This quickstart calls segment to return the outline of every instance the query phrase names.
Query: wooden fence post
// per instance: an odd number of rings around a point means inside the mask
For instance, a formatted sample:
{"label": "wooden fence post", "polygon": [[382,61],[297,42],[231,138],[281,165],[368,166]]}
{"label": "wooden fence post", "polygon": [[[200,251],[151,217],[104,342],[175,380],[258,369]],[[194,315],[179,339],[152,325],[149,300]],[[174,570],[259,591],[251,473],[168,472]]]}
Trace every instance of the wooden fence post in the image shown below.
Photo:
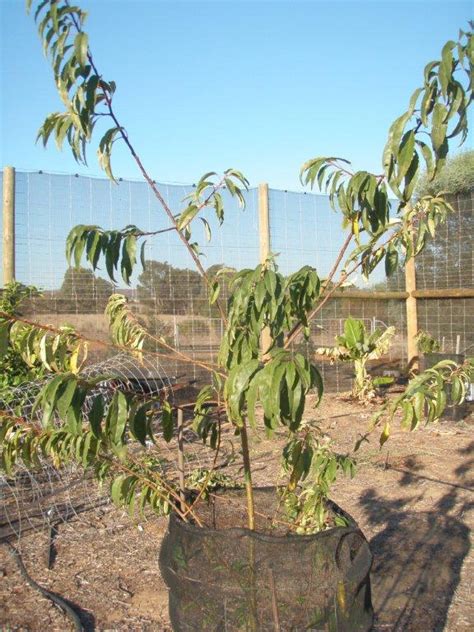
{"label": "wooden fence post", "polygon": [[269,255],[271,250],[270,243],[270,233],[269,210],[269,202],[268,183],[263,183],[259,185],[258,194],[259,226],[260,261],[262,263],[266,260]]}
{"label": "wooden fence post", "polygon": [[[260,263],[263,264],[270,254],[271,250],[269,210],[269,202],[268,183],[261,183],[258,188],[259,234],[259,245]],[[270,347],[271,341],[270,332],[268,328],[265,328],[262,333],[260,344],[263,358],[265,359],[265,351]]]}
{"label": "wooden fence post", "polygon": [[9,165],[3,168],[3,286],[15,279],[15,169]]}
{"label": "wooden fence post", "polygon": [[419,361],[416,337],[418,329],[417,300],[415,296],[416,288],[416,278],[415,257],[412,256],[405,264],[405,288],[408,295],[406,299],[407,329],[407,353],[408,367],[411,372],[419,368]]}

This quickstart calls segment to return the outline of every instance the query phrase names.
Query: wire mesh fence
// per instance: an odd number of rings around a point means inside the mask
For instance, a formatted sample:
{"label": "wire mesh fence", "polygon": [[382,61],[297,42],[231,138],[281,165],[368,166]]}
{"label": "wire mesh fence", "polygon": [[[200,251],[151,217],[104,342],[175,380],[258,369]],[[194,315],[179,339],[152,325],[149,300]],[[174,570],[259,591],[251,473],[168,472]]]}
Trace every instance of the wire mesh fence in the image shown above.
{"label": "wire mesh fence", "polygon": [[[106,229],[119,229],[133,223],[145,231],[165,229],[168,221],[146,183],[121,179],[116,185],[107,179],[16,170],[15,213],[16,279],[41,288],[44,295],[31,300],[27,313],[39,321],[54,325],[69,323],[89,338],[104,340],[108,335],[104,309],[110,294],[117,290],[127,295],[134,310],[154,334],[162,336],[191,358],[206,361],[215,360],[223,328],[217,309],[209,305],[206,288],[175,231],[166,232],[148,240],[145,248],[146,268],[136,270],[128,288],[118,276],[112,283],[102,268],[94,272],[85,267],[78,270],[68,268],[64,252],[67,233],[76,224],[99,225]],[[271,250],[281,271],[286,275],[305,265],[315,266],[321,278],[327,276],[345,238],[339,216],[331,210],[327,196],[270,189],[268,197]],[[317,347],[334,345],[334,336],[341,333],[344,319],[351,316],[363,319],[368,329],[395,325],[397,333],[388,356],[379,363],[380,370],[402,364],[406,359],[406,336],[405,281],[403,269],[388,280],[381,265],[367,283],[359,275],[343,293],[326,304],[312,324],[310,341],[299,342],[299,348],[314,359]],[[452,200],[456,211],[416,263],[417,290],[473,289],[472,229],[473,225],[473,194]],[[245,195],[246,207],[243,212],[232,197],[224,193],[225,221],[221,227],[211,213],[207,215],[213,238],[207,242],[204,226],[200,224],[193,229],[193,238],[201,245],[203,266],[212,274],[224,266],[236,270],[255,266],[259,260],[258,189],[252,188]],[[418,325],[443,341],[447,350],[468,349],[473,345],[474,300],[471,296],[449,297],[418,299]],[[184,199],[193,189],[192,185],[160,184],[159,188],[172,211],[178,213],[186,203]],[[321,363],[328,387],[340,391],[349,389],[350,369]],[[199,367],[170,359],[165,369],[168,375],[200,380],[204,375]],[[92,345],[91,359],[101,361],[105,351]],[[227,299],[229,290],[224,285],[222,299]],[[394,295],[387,299],[387,290]]]}
{"label": "wire mesh fence", "polygon": [[[455,211],[437,232],[436,238],[429,243],[425,250],[416,260],[416,275],[417,289],[421,291],[437,291],[442,295],[435,299],[422,298],[418,299],[418,319],[420,328],[428,331],[441,342],[442,350],[451,353],[455,352],[474,355],[474,300],[472,290],[474,286],[474,257],[473,246],[474,224],[474,190],[469,193],[452,197],[450,201]],[[459,290],[459,297],[443,298],[447,290],[452,291]]]}

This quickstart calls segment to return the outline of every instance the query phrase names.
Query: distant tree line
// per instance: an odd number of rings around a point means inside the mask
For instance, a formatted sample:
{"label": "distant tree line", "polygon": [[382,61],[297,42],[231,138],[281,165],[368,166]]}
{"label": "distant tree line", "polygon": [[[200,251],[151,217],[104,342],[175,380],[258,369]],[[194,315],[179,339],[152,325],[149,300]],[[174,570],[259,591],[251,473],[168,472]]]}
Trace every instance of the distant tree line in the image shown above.
{"label": "distant tree line", "polygon": [[[58,290],[43,292],[42,296],[29,301],[29,306],[25,309],[38,313],[103,313],[110,295],[116,291],[137,299],[140,305],[139,311],[147,315],[156,314],[196,315],[218,317],[218,312],[214,306],[209,306],[207,287],[198,272],[173,266],[167,262],[148,260],[144,270],[138,277],[136,290],[117,288],[110,282],[94,274],[91,270],[83,268],[70,268],[66,270],[61,286]],[[232,270],[221,275],[221,298],[225,305],[229,296],[228,283]],[[207,273],[211,278],[225,268],[221,263],[208,267]]]}
{"label": "distant tree line", "polygon": [[[161,262],[154,260],[148,260],[145,269],[138,278],[137,291],[137,298],[146,311],[153,311],[163,314],[190,315],[197,315],[218,317],[218,312],[216,308],[209,305],[207,288],[202,278],[197,271],[175,267],[167,262]],[[225,305],[230,294],[228,288],[230,276],[234,270],[228,269],[227,273],[221,275],[221,292],[220,297]],[[212,278],[221,271],[226,270],[222,264],[216,264],[207,269],[208,277]]]}

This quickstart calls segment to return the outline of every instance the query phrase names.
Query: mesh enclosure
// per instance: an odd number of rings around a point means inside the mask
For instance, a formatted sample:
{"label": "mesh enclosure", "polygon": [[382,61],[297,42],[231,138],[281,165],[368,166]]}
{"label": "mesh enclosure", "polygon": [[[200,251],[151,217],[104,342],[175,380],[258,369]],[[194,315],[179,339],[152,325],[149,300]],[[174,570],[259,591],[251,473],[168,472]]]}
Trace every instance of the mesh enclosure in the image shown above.
{"label": "mesh enclosure", "polygon": [[[51,528],[60,523],[67,523],[76,518],[84,511],[109,503],[108,489],[98,486],[91,470],[85,470],[77,464],[58,467],[46,459],[41,459],[35,467],[29,468],[17,464],[12,475],[0,474],[0,541],[18,539],[28,532]],[[84,417],[89,411],[94,397],[100,392],[108,403],[116,390],[144,396],[155,395],[166,390],[172,397],[172,390],[175,386],[167,376],[158,362],[146,360],[140,363],[131,355],[119,354],[100,363],[88,366],[83,373],[84,378],[94,378],[100,376],[110,376],[114,378],[100,384],[87,396],[84,407]],[[25,418],[40,427],[42,422],[42,412],[40,408],[34,409],[35,400],[49,377],[26,383],[9,392],[8,402],[4,400],[0,391],[0,407],[5,413]],[[175,455],[170,449],[162,451],[172,467],[176,470]],[[163,434],[158,426],[155,430],[158,442]]]}
{"label": "mesh enclosure", "polygon": [[[474,253],[473,246],[474,224],[474,191],[449,198],[454,210],[447,222],[437,230],[436,238],[430,241],[424,251],[416,260],[416,278],[417,290],[437,290],[442,295],[437,299],[419,298],[417,302],[418,310],[418,321],[420,329],[428,331],[441,343],[442,350],[448,353],[464,353],[472,356],[474,352],[474,297],[472,296],[474,288]],[[460,290],[458,298],[442,298],[443,290]],[[462,295],[465,290],[471,290],[469,298]]]}
{"label": "mesh enclosure", "polygon": [[261,516],[272,517],[276,511],[277,496],[273,487],[254,490],[257,516],[256,532],[245,528],[245,492],[234,490],[212,496],[204,516],[212,528],[202,528],[184,523],[173,515],[160,551],[160,570],[169,590],[169,611],[174,632],[200,632],[204,630],[256,630],[260,631],[335,630],[339,632],[356,632],[371,629],[373,614],[371,600],[369,575],[372,559],[368,544],[353,519],[335,505],[331,505],[332,510],[346,517],[349,527],[338,527],[310,536],[264,534],[267,520]]}
{"label": "mesh enclosure", "polygon": [[[16,233],[16,278],[23,283],[41,288],[44,296],[31,300],[23,312],[41,322],[55,326],[66,323],[75,327],[86,337],[103,341],[109,338],[104,308],[111,293],[120,292],[128,297],[134,311],[154,335],[162,336],[193,360],[212,360],[216,355],[221,336],[222,326],[217,308],[209,306],[206,287],[196,270],[189,254],[174,231],[164,233],[147,241],[145,255],[147,266],[145,272],[138,265],[128,288],[118,275],[114,285],[101,265],[94,274],[86,264],[80,270],[68,269],[64,253],[66,238],[72,227],[79,224],[98,225],[105,229],[119,229],[133,223],[145,231],[169,228],[168,220],[146,183],[121,180],[116,184],[104,179],[78,176],[16,171],[15,211]],[[211,211],[207,215],[213,238],[208,242],[203,224],[197,222],[192,237],[200,243],[203,265],[211,276],[223,265],[238,270],[258,264],[258,227],[256,190],[252,189],[245,194],[246,208],[242,211],[235,200],[224,190],[225,222],[221,228]],[[174,214],[184,209],[188,202],[184,199],[193,189],[192,185],[159,184],[160,190]],[[164,359],[167,375],[202,379],[205,374],[193,365]],[[103,361],[107,354],[102,348],[91,346],[91,362]],[[229,293],[223,287],[222,296],[224,302]],[[148,349],[158,350],[150,342]]]}
{"label": "mesh enclosure", "polygon": [[[43,296],[30,301],[24,312],[44,324],[72,324],[86,337],[103,341],[108,338],[104,309],[110,293],[118,291],[128,296],[133,310],[154,335],[163,337],[192,361],[187,362],[163,358],[166,375],[202,382],[207,379],[206,370],[193,364],[192,360],[214,363],[224,327],[215,306],[209,307],[206,289],[183,245],[173,231],[148,239],[145,251],[147,266],[144,272],[138,265],[128,288],[118,276],[113,284],[101,268],[94,273],[87,267],[77,270],[68,269],[64,254],[65,239],[70,229],[77,224],[97,224],[106,229],[121,228],[131,223],[146,231],[168,228],[167,219],[146,183],[121,179],[116,185],[105,179],[37,172],[16,171],[16,278],[23,283],[36,285],[43,290]],[[441,293],[435,298],[418,297],[418,325],[443,342],[446,351],[469,353],[473,343],[474,318],[472,237],[473,233],[473,192],[451,200],[456,211],[416,262],[417,290]],[[403,269],[387,280],[383,265],[376,268],[369,284],[360,275],[352,278],[342,297],[334,298],[321,310],[313,324],[309,342],[299,341],[299,348],[320,365],[328,390],[345,391],[350,388],[351,368],[344,364],[331,365],[314,354],[317,347],[334,345],[334,336],[341,333],[344,319],[350,316],[363,319],[369,331],[394,325],[397,333],[389,353],[372,367],[375,372],[403,367],[406,362],[406,312],[404,296],[405,282]],[[326,277],[344,240],[340,217],[331,210],[326,196],[269,189],[271,249],[282,273],[289,274],[304,265],[315,265],[321,278]],[[257,265],[259,258],[258,189],[251,189],[245,194],[246,208],[243,212],[234,200],[224,192],[225,222],[220,228],[211,211],[206,214],[212,230],[212,240],[207,242],[203,225],[197,221],[192,237],[201,245],[203,265],[211,275],[223,266],[238,270]],[[159,184],[160,191],[175,214],[186,206],[185,198],[193,189],[193,185]],[[91,345],[91,362],[102,362],[108,356],[102,347]],[[463,290],[459,296],[447,298],[441,292],[454,289]],[[229,292],[225,282],[221,294],[224,303]],[[151,341],[147,348],[158,351]]]}
{"label": "mesh enclosure", "polygon": [[416,259],[416,272],[417,290],[434,289],[474,288],[474,255],[472,245],[472,237],[474,230],[474,190],[469,193],[447,198],[455,212],[450,214],[446,223],[437,229],[436,237],[429,242],[425,249]]}

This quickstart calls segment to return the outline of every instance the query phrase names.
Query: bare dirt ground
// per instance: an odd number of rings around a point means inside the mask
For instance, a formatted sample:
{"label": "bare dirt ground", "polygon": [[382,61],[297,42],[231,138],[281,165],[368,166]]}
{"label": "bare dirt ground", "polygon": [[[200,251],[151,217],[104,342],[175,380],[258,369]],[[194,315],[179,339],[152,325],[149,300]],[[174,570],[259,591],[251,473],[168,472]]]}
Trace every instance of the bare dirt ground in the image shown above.
{"label": "bare dirt ground", "polygon": [[[470,550],[470,530],[474,522],[474,420],[472,415],[461,422],[445,421],[410,434],[396,431],[384,449],[379,451],[376,437],[361,449],[357,476],[352,480],[341,479],[334,488],[333,498],[356,519],[369,541],[374,557],[372,576],[373,601],[376,614],[375,631],[429,632],[433,631],[466,632],[474,628],[474,558]],[[47,568],[48,533],[39,530],[23,535],[20,546],[26,569],[37,582],[67,599],[78,611],[87,631],[170,631],[167,615],[167,593],[158,569],[158,551],[167,523],[164,518],[134,522],[123,512],[108,505],[79,515],[67,523],[59,525],[55,539],[55,558],[51,570]],[[20,631],[65,631],[73,629],[70,620],[58,608],[27,585],[6,547],[1,545],[0,553],[0,629]],[[372,410],[346,401],[341,396],[329,395],[319,410],[318,417],[324,419],[323,426],[342,451],[351,448],[358,433],[364,431]],[[272,475],[278,468],[278,445],[263,438],[256,442],[253,457],[255,483],[264,485],[273,483]]]}

